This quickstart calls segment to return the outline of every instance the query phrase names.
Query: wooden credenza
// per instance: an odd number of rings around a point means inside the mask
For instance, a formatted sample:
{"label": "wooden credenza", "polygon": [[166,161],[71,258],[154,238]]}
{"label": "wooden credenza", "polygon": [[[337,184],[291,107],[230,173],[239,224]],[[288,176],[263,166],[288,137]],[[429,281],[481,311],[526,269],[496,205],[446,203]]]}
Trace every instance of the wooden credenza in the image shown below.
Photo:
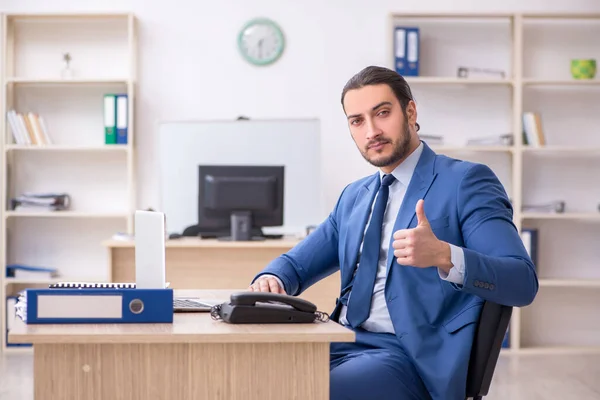
{"label": "wooden credenza", "polygon": [[[272,239],[259,242],[230,242],[213,239],[205,239],[185,237],[166,241],[166,278],[173,289],[214,289],[247,288],[254,276],[275,258],[286,252],[298,243],[298,239]],[[109,250],[109,279],[113,282],[135,282],[135,241],[108,240],[102,243]],[[340,282],[339,271],[312,286],[299,296],[316,304],[319,310],[330,313],[333,309],[340,290]]]}

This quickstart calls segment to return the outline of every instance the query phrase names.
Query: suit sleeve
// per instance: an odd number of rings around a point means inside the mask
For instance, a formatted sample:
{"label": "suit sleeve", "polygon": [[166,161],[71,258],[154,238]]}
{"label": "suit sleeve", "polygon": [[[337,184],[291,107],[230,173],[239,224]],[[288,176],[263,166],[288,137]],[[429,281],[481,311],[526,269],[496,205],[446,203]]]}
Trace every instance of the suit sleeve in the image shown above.
{"label": "suit sleeve", "polygon": [[521,307],[532,303],[538,291],[538,280],[533,262],[529,256],[513,221],[513,210],[502,184],[490,168],[484,165],[476,164],[463,177],[457,196],[458,214],[464,242],[464,285],[453,284],[456,288],[476,295],[484,299],[500,304]]}
{"label": "suit sleeve", "polygon": [[253,282],[262,275],[269,274],[279,278],[283,284],[285,291],[288,295],[298,295],[315,283],[333,273],[339,268],[338,249],[338,210],[341,199],[346,189],[344,189],[334,209],[324,221],[311,233],[293,248],[272,261],[258,274],[254,277]]}

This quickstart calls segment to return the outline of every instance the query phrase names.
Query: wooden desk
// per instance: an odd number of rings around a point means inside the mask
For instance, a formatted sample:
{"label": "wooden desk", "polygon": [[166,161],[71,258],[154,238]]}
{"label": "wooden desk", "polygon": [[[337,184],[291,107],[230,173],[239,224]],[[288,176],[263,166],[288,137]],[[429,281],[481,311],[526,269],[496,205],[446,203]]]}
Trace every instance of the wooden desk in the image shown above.
{"label": "wooden desk", "polygon": [[[185,237],[166,241],[166,276],[173,289],[226,289],[234,287],[247,288],[254,276],[270,262],[296,245],[300,240],[292,239],[269,240],[258,242],[230,242],[207,239]],[[109,250],[109,280],[113,282],[135,282],[135,241],[107,240],[102,243]],[[339,271],[314,285],[300,296],[316,304],[319,310],[331,313],[335,306],[335,300],[340,294],[340,280]]]}
{"label": "wooden desk", "polygon": [[[34,398],[48,400],[101,400],[208,399],[212,400],[291,399],[329,399],[329,343],[334,342],[352,342],[355,338],[352,331],[334,322],[305,324],[232,325],[212,319],[209,313],[176,313],[173,324],[28,325],[19,320],[9,335],[10,341],[16,343],[34,343]],[[231,291],[187,291],[176,291],[176,295],[197,296],[209,299],[227,299]]]}

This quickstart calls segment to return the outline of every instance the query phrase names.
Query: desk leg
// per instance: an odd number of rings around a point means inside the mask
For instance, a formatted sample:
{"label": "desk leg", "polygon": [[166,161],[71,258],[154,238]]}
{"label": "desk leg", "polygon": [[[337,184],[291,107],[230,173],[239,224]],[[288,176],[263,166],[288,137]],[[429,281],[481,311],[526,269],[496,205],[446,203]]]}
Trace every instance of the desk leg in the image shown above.
{"label": "desk leg", "polygon": [[249,343],[245,344],[211,343],[179,343],[175,344],[36,344],[34,350],[34,365],[35,399],[85,400],[138,400],[187,399],[232,400],[272,399],[325,400],[329,398],[329,343]]}

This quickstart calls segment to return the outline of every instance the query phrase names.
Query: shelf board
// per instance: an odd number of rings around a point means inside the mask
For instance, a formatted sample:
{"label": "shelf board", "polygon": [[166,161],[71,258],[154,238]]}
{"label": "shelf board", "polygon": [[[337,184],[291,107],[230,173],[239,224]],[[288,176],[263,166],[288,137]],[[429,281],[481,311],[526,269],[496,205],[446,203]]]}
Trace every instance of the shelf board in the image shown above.
{"label": "shelf board", "polygon": [[524,78],[522,81],[523,85],[530,86],[536,85],[543,86],[541,85],[551,86],[555,85],[558,86],[585,86],[600,85],[600,79],[579,79],[581,80],[573,79],[561,79],[529,78]]}
{"label": "shelf board", "polygon": [[524,19],[557,19],[561,20],[578,19],[600,19],[600,14],[596,13],[564,13],[523,13],[522,15]]}
{"label": "shelf board", "polygon": [[565,354],[596,354],[600,353],[600,346],[522,346],[521,348],[514,350],[514,354],[541,355],[545,355],[550,354],[554,355]]}
{"label": "shelf board", "polygon": [[69,19],[74,19],[76,20],[89,18],[90,19],[122,18],[128,18],[133,16],[133,13],[123,12],[116,12],[112,13],[108,12],[96,13],[88,13],[84,12],[74,13],[63,13],[41,12],[34,13],[22,12],[18,12],[14,13],[5,13],[8,20],[31,20],[48,19],[52,20]]}
{"label": "shelf board", "polygon": [[586,213],[587,212],[578,213],[574,212],[558,213],[529,212],[528,212],[524,212],[520,215],[522,220],[531,220],[535,219],[540,220],[547,220],[551,219],[562,220],[581,220],[596,221],[600,221],[600,212],[594,213],[590,212]]}
{"label": "shelf board", "polygon": [[512,85],[514,81],[507,79],[500,79],[470,78],[448,77],[440,77],[424,76],[412,77],[404,77],[409,84],[441,84],[448,85],[446,84],[461,85]]}
{"label": "shelf board", "polygon": [[106,213],[90,212],[68,211],[28,211],[30,212],[22,211],[5,211],[5,218],[78,218],[111,218],[109,219],[127,218],[129,214],[123,213]]}
{"label": "shelf board", "polygon": [[395,12],[390,14],[392,18],[430,18],[451,19],[456,18],[463,19],[494,18],[513,18],[515,14],[511,13],[493,12],[488,12],[468,13],[462,12],[434,13],[408,12]]}
{"label": "shelf board", "polygon": [[557,279],[539,279],[539,283],[540,287],[566,287],[564,288],[573,287],[600,288],[600,279]]}
{"label": "shelf board", "polygon": [[50,284],[61,281],[60,279],[27,279],[11,278],[9,277],[4,279],[5,286],[11,284]]}
{"label": "shelf board", "polygon": [[600,146],[586,146],[588,147],[580,146],[559,146],[561,145],[554,146],[550,146],[532,147],[525,145],[521,148],[523,152],[532,153],[548,154],[553,153],[600,153]]}
{"label": "shelf board", "polygon": [[6,151],[42,151],[46,152],[53,151],[70,151],[74,152],[83,151],[87,152],[92,151],[102,151],[113,152],[117,151],[120,152],[127,151],[131,149],[130,145],[124,144],[98,145],[57,145],[16,145],[13,144],[5,146]]}
{"label": "shelf board", "polygon": [[52,85],[94,85],[99,84],[103,85],[108,84],[116,84],[125,85],[130,83],[130,79],[124,78],[79,78],[65,79],[48,77],[50,78],[28,78],[10,77],[5,79],[7,84],[38,85],[43,85],[47,84]]}
{"label": "shelf board", "polygon": [[33,353],[33,347],[31,346],[7,346],[3,349],[5,353],[18,354],[22,354]]}
{"label": "shelf board", "polygon": [[8,278],[4,279],[5,286],[11,284],[19,285],[28,284],[34,284],[39,285],[50,284],[60,282],[94,282],[103,283],[106,281],[103,279],[89,279],[91,278],[84,279],[68,277],[55,277],[57,278],[45,279],[30,279]]}
{"label": "shelf board", "polygon": [[497,153],[513,152],[515,147],[509,146],[484,146],[472,145],[466,146],[438,145],[429,145],[434,151],[439,152],[445,151],[452,152],[499,152]]}

